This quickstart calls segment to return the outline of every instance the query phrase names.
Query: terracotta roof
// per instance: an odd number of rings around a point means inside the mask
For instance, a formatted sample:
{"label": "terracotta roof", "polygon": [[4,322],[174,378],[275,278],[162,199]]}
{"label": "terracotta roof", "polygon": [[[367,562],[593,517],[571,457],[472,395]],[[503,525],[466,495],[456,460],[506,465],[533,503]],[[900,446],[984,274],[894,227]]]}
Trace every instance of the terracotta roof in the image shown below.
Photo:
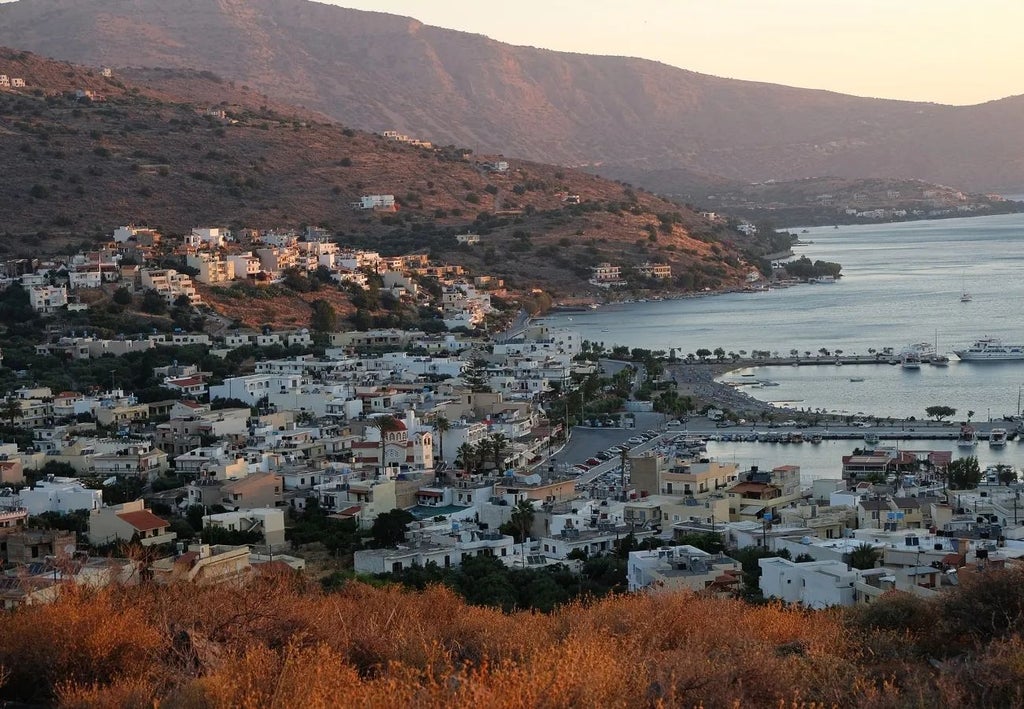
{"label": "terracotta roof", "polygon": [[188,387],[203,384],[205,380],[200,376],[191,376],[189,377],[174,379],[170,379],[167,383],[182,387]]}
{"label": "terracotta roof", "polygon": [[140,531],[147,531],[169,527],[168,522],[158,517],[149,510],[142,510],[117,514],[118,517],[128,523],[136,529]]}

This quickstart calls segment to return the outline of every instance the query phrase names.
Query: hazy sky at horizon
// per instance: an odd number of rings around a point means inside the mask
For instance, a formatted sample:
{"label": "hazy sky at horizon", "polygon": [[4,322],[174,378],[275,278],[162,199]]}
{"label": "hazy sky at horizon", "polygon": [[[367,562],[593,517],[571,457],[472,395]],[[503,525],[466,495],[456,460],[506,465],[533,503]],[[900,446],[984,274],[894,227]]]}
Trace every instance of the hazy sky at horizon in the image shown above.
{"label": "hazy sky at horizon", "polygon": [[843,92],[857,95],[958,104],[971,104],[1024,93],[1024,45],[1019,37],[1024,23],[1024,2],[1013,0],[858,0],[842,3],[831,0],[597,0],[521,0],[506,3],[459,0],[317,0],[341,6],[409,16],[431,25],[481,34],[504,42],[575,52],[643,57],[707,74]]}

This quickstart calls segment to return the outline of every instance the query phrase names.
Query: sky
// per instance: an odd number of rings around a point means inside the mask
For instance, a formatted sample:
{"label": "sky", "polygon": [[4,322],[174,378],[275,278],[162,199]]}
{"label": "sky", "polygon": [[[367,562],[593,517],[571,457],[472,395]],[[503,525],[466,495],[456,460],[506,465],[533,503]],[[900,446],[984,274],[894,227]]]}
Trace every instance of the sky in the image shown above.
{"label": "sky", "polygon": [[481,34],[504,42],[572,52],[642,57],[711,75],[831,90],[857,95],[956,104],[972,104],[1024,93],[1024,0],[707,0],[517,0],[513,2],[466,0],[319,0],[342,6],[415,17],[427,24]]}

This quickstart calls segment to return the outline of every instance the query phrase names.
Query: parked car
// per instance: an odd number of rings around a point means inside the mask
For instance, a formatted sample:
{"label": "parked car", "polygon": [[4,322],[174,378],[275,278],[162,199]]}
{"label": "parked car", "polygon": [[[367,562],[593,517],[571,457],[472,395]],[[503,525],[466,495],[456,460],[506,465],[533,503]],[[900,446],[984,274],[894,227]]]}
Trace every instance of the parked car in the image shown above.
{"label": "parked car", "polygon": [[641,444],[645,442],[644,438],[640,436],[631,437],[628,441],[630,444],[637,445]]}
{"label": "parked car", "polygon": [[596,458],[602,461],[606,461],[613,457],[613,455],[605,451],[602,451],[594,455]]}
{"label": "parked car", "polygon": [[601,462],[598,458],[594,457],[591,457],[585,461],[586,464],[591,466],[595,466],[600,464]]}

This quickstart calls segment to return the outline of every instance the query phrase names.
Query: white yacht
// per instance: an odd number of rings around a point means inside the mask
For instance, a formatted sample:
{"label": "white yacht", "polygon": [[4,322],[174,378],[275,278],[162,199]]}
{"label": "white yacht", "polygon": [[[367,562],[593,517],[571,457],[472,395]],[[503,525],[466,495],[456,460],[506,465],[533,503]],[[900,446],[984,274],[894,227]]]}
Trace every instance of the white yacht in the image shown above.
{"label": "white yacht", "polygon": [[994,428],[990,430],[989,441],[989,447],[1002,447],[1006,445],[1007,439],[1007,430],[1003,428]]}
{"label": "white yacht", "polygon": [[921,366],[921,356],[916,350],[908,349],[901,353],[900,361],[903,369],[918,370]]}
{"label": "white yacht", "polygon": [[993,338],[983,338],[976,341],[966,348],[953,351],[962,361],[1008,360],[1024,360],[1024,344],[1005,344],[1000,340]]}

